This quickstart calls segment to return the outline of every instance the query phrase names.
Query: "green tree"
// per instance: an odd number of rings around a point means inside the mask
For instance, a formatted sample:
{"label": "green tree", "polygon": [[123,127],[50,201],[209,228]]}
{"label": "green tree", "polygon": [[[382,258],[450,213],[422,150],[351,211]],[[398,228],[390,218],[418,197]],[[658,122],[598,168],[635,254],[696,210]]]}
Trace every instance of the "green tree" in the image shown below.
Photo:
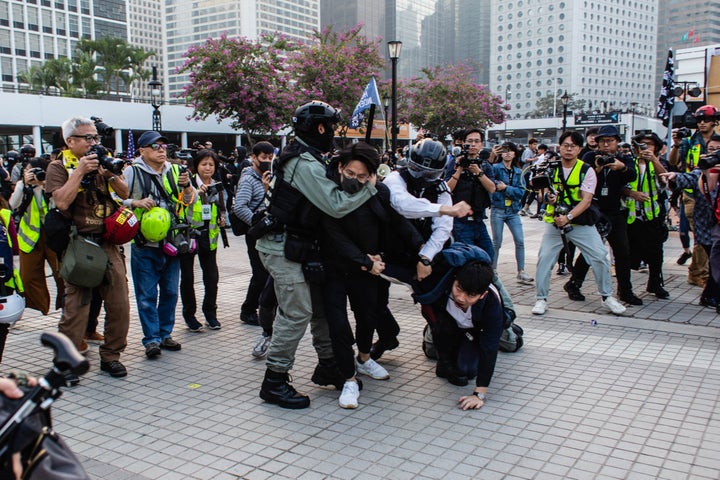
{"label": "green tree", "polygon": [[52,87],[54,87],[55,81],[49,74],[49,70],[45,68],[44,64],[40,65],[32,66],[26,71],[18,74],[18,78],[19,82],[26,83],[31,90],[42,92],[44,94],[49,94]]}
{"label": "green tree", "polygon": [[[472,69],[465,64],[449,65],[422,69],[425,78],[416,78],[407,82],[404,95],[407,101],[408,120],[415,125],[420,126],[442,138],[459,129],[472,127],[484,129],[490,125],[504,122],[506,107],[502,98],[493,94],[483,85],[476,83]],[[403,118],[400,113],[398,119]]]}
{"label": "green tree", "polygon": [[204,44],[191,47],[186,55],[187,59],[178,72],[189,74],[190,82],[184,89],[183,94],[194,110],[192,117],[197,120],[214,115],[218,120],[231,119],[233,128],[244,130],[249,144],[253,144],[255,135],[276,133],[288,124],[290,112],[296,103],[296,90],[291,84],[291,79],[283,59],[288,52],[292,52],[295,46],[282,36],[266,35],[256,41],[243,38],[229,38],[224,35],[218,39],[208,39]]}
{"label": "green tree", "polygon": [[85,52],[77,51],[73,58],[72,73],[74,85],[78,94],[84,97],[97,94],[101,86],[99,82],[95,78],[97,65],[91,53]]}
{"label": "green tree", "polygon": [[[560,93],[556,96],[552,94],[549,94],[537,100],[535,110],[529,112],[524,116],[527,118],[541,118],[552,117],[554,113],[557,116],[561,116],[563,111],[563,107]],[[573,93],[568,95],[569,99],[567,107],[568,112],[572,112],[585,109],[586,100],[575,99],[577,94]]]}
{"label": "green tree", "polygon": [[114,92],[120,93],[121,89],[128,93],[133,80],[140,78],[147,78],[149,74],[142,66],[145,61],[155,53],[145,51],[140,47],[134,47],[125,40],[113,37],[105,37],[95,40],[83,39],[76,45],[76,51],[80,54],[92,55],[97,65],[95,72],[102,76],[102,89],[107,94]]}
{"label": "green tree", "polygon": [[[295,96],[295,107],[309,100],[322,100],[341,110],[346,120],[348,120],[372,76],[378,77],[384,65],[384,61],[380,54],[380,40],[371,41],[361,34],[362,25],[358,25],[346,32],[334,32],[331,26],[320,32],[315,30],[310,39],[311,43],[289,58],[292,77],[299,91]],[[340,128],[343,135],[347,129],[347,121]]]}

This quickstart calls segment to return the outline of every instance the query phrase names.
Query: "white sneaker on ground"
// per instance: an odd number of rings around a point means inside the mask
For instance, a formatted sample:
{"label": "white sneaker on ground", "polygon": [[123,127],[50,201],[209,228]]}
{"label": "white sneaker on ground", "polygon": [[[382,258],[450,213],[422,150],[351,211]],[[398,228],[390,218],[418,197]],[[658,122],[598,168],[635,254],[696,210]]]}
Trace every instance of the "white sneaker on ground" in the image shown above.
{"label": "white sneaker on ground", "polygon": [[625,312],[626,308],[621,304],[611,295],[601,302],[607,308],[614,314],[619,315]]}
{"label": "white sneaker on ground", "polygon": [[346,381],[344,384],[343,389],[338,401],[341,408],[349,409],[353,409],[358,407],[359,392],[359,387],[357,381]]}
{"label": "white sneaker on ground", "polygon": [[261,335],[258,339],[253,349],[252,354],[255,358],[264,358],[267,354],[271,341],[272,336]]}
{"label": "white sneaker on ground", "polygon": [[517,277],[517,281],[520,283],[527,285],[532,285],[534,281],[534,279],[528,275],[525,271],[522,271],[518,273]]}
{"label": "white sneaker on ground", "polygon": [[371,358],[364,362],[365,363],[360,363],[356,357],[355,361],[356,369],[358,373],[365,375],[377,380],[385,380],[389,378],[389,374],[381,365],[376,362]]}
{"label": "white sneaker on ground", "polygon": [[544,315],[547,309],[547,301],[543,299],[538,299],[540,300],[537,300],[531,312],[535,315]]}

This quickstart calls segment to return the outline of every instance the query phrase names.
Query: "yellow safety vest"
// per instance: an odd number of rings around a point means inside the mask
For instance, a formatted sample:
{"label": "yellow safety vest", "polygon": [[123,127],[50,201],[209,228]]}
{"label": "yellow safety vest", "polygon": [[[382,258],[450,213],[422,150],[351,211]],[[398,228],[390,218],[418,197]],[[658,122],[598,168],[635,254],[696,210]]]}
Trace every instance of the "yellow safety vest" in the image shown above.
{"label": "yellow safety vest", "polygon": [[[580,193],[580,187],[584,178],[584,174],[590,166],[578,159],[564,185],[560,179],[561,166],[555,169],[553,183],[555,188],[558,192],[558,201],[561,201],[571,208],[578,204],[582,199]],[[554,223],[554,217],[555,205],[547,204],[545,212],[544,221],[548,223]],[[566,185],[569,191],[564,191]]]}
{"label": "yellow safety vest", "polygon": [[38,198],[33,188],[33,198],[21,219],[18,226],[18,246],[20,250],[25,253],[32,252],[39,239],[42,226],[41,217],[44,217],[48,212],[47,204],[43,195]]}
{"label": "yellow safety vest", "polygon": [[[658,190],[656,184],[651,190],[649,182],[655,182],[655,169],[653,163],[648,163],[646,171],[641,184],[639,183],[640,175],[640,168],[636,161],[635,170],[636,168],[636,179],[628,184],[632,190],[648,194],[652,194],[651,199],[643,202],[643,217],[647,220],[653,220],[660,214],[660,206],[658,200]],[[628,216],[627,223],[631,224],[635,222],[637,214],[636,207],[636,200],[628,197],[626,201],[626,205],[628,209]]]}
{"label": "yellow safety vest", "polygon": [[[13,276],[5,282],[5,285],[16,290],[17,293],[24,293],[24,288],[19,269],[13,267]],[[13,245],[9,227],[10,222],[12,222],[11,213],[10,209],[0,209],[0,217],[7,232],[7,239],[8,247],[12,250]]]}

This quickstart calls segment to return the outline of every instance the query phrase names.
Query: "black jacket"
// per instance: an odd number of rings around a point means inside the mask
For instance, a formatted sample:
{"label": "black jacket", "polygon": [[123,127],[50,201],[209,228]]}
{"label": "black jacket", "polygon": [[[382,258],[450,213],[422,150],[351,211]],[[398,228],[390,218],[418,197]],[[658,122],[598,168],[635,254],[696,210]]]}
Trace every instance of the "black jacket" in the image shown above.
{"label": "black jacket", "polygon": [[[372,268],[372,261],[366,254],[382,254],[383,261],[403,264],[416,263],[418,252],[423,240],[420,234],[412,224],[393,209],[390,204],[390,190],[379,181],[376,185],[377,194],[353,212],[340,219],[334,219],[326,215],[322,218],[323,232],[321,243],[323,256],[326,263],[342,271],[351,272],[361,272],[361,267]],[[329,168],[328,178],[338,181],[337,171]]]}

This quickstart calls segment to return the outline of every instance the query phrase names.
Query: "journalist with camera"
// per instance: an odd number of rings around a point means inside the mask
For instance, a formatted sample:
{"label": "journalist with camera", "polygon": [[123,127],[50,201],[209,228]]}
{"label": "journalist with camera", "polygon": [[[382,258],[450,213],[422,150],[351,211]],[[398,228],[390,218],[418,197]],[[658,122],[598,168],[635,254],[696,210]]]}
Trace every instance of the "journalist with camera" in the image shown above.
{"label": "journalist with camera", "polygon": [[494,193],[496,189],[494,178],[494,172],[488,160],[487,152],[483,151],[484,133],[479,129],[473,128],[466,130],[464,141],[460,155],[454,159],[454,165],[446,181],[452,195],[453,205],[463,201],[470,205],[474,214],[461,218],[455,218],[453,228],[453,236],[456,241],[479,246],[492,258],[494,254],[494,249],[491,238],[484,220],[487,218],[486,209],[490,207],[490,194]]}
{"label": "journalist with camera", "polygon": [[720,159],[720,135],[714,134],[706,141],[705,146],[706,153],[699,156],[697,163],[697,168],[688,173],[670,172],[661,175],[665,180],[674,182],[678,188],[689,190],[694,198],[694,233],[696,245],[700,246],[709,258],[709,274],[700,297],[700,305],[717,308],[720,301],[720,291],[715,278],[720,271],[720,256],[716,256],[714,260],[712,251],[717,227],[716,211],[718,194],[717,181]]}
{"label": "journalist with camera", "polygon": [[45,271],[45,263],[49,263],[56,286],[55,310],[61,308],[65,285],[59,274],[59,262],[56,253],[47,246],[44,229],[45,217],[48,211],[47,196],[45,192],[46,162],[41,158],[35,158],[26,163],[22,179],[18,182],[9,202],[16,220],[20,263],[20,274],[24,284],[26,307],[40,311],[45,315],[49,314],[50,304],[50,296],[47,285]]}
{"label": "journalist with camera", "polygon": [[[593,167],[597,177],[596,189],[594,195],[600,213],[609,221],[610,230],[606,237],[614,256],[619,300],[632,305],[642,305],[642,300],[633,293],[630,268],[630,251],[627,230],[628,213],[621,201],[624,186],[636,179],[635,163],[632,157],[626,156],[619,152],[619,143],[621,139],[616,126],[606,125],[600,128],[596,136],[598,150],[589,152],[583,158],[583,162]],[[574,265],[571,279],[563,286],[571,300],[582,301],[585,297],[580,291],[590,266],[584,256],[580,255]]]}
{"label": "journalist with camera", "polygon": [[140,137],[137,143],[141,156],[123,172],[130,188],[128,197],[124,202],[125,206],[133,209],[140,222],[140,231],[131,247],[131,268],[139,317],[143,332],[142,344],[145,348],[145,355],[151,359],[159,357],[162,349],[170,351],[180,351],[181,345],[171,337],[175,323],[175,311],[179,293],[179,282],[180,268],[179,253],[190,253],[190,227],[188,223],[192,214],[192,207],[197,198],[197,190],[192,186],[187,168],[167,161],[167,138],[156,131],[146,131]]}
{"label": "journalist with camera", "polygon": [[[113,192],[121,198],[127,198],[128,188],[123,178],[104,168],[93,148],[100,141],[95,124],[91,119],[75,117],[63,122],[62,131],[68,149],[47,167],[45,189],[58,209],[71,219],[79,236],[99,245],[109,260],[104,280],[97,288],[105,304],[105,341],[100,347],[101,369],[114,377],[124,377],[128,372],[119,360],[121,352],[126,348],[129,325],[129,304],[125,262],[118,245],[104,239],[106,220],[115,214],[118,206],[113,197]],[[86,330],[92,288],[66,281],[63,310],[58,330],[69,337],[77,348],[81,345]],[[82,184],[85,177],[92,179],[87,184]]]}
{"label": "journalist with camera", "polygon": [[621,314],[626,310],[612,295],[612,284],[606,248],[598,231],[594,225],[596,220],[588,211],[591,205],[598,181],[595,170],[576,157],[583,145],[583,136],[576,132],[565,132],[560,137],[560,165],[552,170],[550,180],[551,191],[547,196],[548,203],[544,219],[547,223],[540,247],[536,273],[536,302],[532,310],[534,315],[542,315],[546,312],[550,283],[551,271],[561,249],[566,245],[568,240],[573,242],[588,259],[592,267],[603,305],[615,314]]}

